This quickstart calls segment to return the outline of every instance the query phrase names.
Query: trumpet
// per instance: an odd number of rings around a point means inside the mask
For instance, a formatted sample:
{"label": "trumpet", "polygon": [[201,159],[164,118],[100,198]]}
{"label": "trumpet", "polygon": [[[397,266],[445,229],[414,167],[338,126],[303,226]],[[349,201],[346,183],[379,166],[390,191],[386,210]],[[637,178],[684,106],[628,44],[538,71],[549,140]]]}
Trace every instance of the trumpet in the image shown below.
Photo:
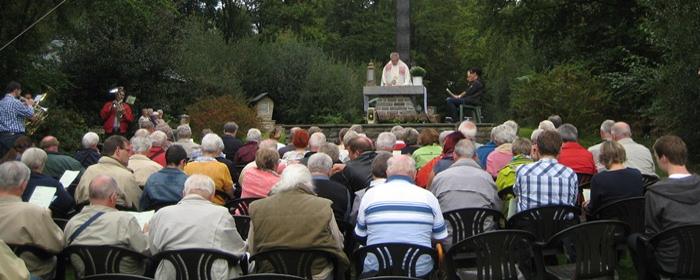
{"label": "trumpet", "polygon": [[[34,103],[33,108],[34,112],[34,116],[30,119],[25,122],[26,132],[27,135],[33,135],[45,120],[48,115],[48,108],[39,105],[45,100],[49,93],[48,90],[42,94],[39,97]],[[20,101],[27,104],[27,99],[23,97],[20,97]]]}

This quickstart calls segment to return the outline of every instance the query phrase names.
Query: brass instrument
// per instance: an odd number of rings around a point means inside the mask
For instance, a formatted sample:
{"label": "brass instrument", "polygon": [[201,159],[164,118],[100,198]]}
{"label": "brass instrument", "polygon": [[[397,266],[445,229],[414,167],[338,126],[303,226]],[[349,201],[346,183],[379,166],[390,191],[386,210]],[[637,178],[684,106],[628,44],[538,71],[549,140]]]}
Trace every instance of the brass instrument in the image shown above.
{"label": "brass instrument", "polygon": [[[40,95],[40,97],[35,102],[33,107],[34,113],[33,117],[31,119],[27,119],[25,123],[25,130],[27,135],[33,135],[45,120],[48,115],[48,108],[44,107],[40,105],[46,98],[49,92],[47,91]],[[20,98],[21,102],[25,102],[24,98]]]}

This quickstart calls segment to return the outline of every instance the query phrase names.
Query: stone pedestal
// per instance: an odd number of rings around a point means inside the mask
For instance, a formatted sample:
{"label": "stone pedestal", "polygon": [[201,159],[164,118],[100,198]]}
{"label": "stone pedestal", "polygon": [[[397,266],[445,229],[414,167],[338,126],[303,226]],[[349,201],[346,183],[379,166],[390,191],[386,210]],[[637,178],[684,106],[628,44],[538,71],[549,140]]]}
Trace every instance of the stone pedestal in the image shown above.
{"label": "stone pedestal", "polygon": [[422,96],[423,100],[422,106],[418,106],[426,113],[427,99],[427,93],[425,87],[421,86],[397,86],[393,87],[363,86],[364,110],[367,111],[369,107],[369,103],[370,97],[373,101],[378,121],[397,121],[406,122],[418,120],[419,115],[419,111],[416,103],[417,97]]}

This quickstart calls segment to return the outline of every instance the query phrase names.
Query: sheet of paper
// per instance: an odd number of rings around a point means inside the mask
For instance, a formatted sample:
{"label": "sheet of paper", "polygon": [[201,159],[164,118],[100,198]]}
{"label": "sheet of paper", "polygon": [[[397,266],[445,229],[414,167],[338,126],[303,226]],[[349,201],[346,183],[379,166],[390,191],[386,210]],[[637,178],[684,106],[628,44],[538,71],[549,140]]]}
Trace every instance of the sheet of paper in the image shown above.
{"label": "sheet of paper", "polygon": [[31,197],[30,196],[29,203],[30,203],[46,208],[48,208],[51,203],[54,199],[55,194],[56,192],[56,188],[50,187],[41,186],[37,186],[34,190]]}
{"label": "sheet of paper", "polygon": [[583,193],[584,199],[585,201],[589,201],[590,199],[590,189],[583,189]]}
{"label": "sheet of paper", "polygon": [[64,188],[68,188],[73,182],[77,177],[79,175],[80,171],[66,170],[62,176],[59,181],[62,184]]}
{"label": "sheet of paper", "polygon": [[402,154],[403,153],[399,150],[394,150],[393,152],[392,150],[392,155],[394,156],[398,156]]}
{"label": "sheet of paper", "polygon": [[144,227],[146,223],[148,223],[155,213],[155,210],[141,212],[127,211],[123,211],[132,215],[136,218],[138,223],[142,230],[143,230]]}
{"label": "sheet of paper", "polygon": [[507,218],[509,218],[516,214],[516,207],[517,207],[516,203],[516,199],[514,198],[509,201],[509,202]]}

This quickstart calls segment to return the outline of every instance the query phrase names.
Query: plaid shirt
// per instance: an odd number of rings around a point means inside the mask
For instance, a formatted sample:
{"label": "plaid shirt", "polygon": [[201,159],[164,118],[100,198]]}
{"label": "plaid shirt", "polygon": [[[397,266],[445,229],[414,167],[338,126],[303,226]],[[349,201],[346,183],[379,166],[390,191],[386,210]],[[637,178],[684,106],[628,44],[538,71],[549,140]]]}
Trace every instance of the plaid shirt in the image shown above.
{"label": "plaid shirt", "polygon": [[520,166],[516,172],[516,181],[513,190],[517,198],[517,213],[532,208],[550,205],[575,205],[578,192],[578,180],[575,172],[571,169],[559,163],[554,159],[543,159],[536,162]]}
{"label": "plaid shirt", "polygon": [[25,133],[24,120],[25,119],[33,116],[33,108],[25,105],[11,95],[7,94],[0,102],[0,133]]}

